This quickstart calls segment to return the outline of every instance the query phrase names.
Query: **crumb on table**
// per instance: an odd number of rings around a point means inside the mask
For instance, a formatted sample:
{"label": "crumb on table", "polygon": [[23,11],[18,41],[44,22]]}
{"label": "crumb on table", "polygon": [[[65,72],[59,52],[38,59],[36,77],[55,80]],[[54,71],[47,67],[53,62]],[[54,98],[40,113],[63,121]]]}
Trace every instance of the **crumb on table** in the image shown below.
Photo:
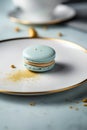
{"label": "crumb on table", "polygon": [[29,105],[34,106],[37,104],[34,102],[30,102]]}
{"label": "crumb on table", "polygon": [[16,68],[16,66],[12,64],[10,67],[12,68]]}
{"label": "crumb on table", "polygon": [[87,107],[87,103],[84,103],[83,106]]}
{"label": "crumb on table", "polygon": [[71,109],[73,109],[73,106],[68,107]]}
{"label": "crumb on table", "polygon": [[83,98],[85,99],[82,99],[82,102],[87,103],[87,98]]}
{"label": "crumb on table", "polygon": [[73,109],[77,111],[80,109],[77,107],[69,106],[70,109]]}
{"label": "crumb on table", "polygon": [[17,33],[18,31],[19,33],[20,29],[19,27],[15,27],[15,29],[14,29]]}
{"label": "crumb on table", "polygon": [[38,37],[38,34],[36,30],[32,27],[31,26],[28,30],[29,37],[35,38]]}
{"label": "crumb on table", "polygon": [[49,28],[47,26],[43,26],[43,29],[46,30]]}
{"label": "crumb on table", "polygon": [[63,35],[60,31],[58,34],[59,37],[63,36]]}
{"label": "crumb on table", "polygon": [[78,109],[80,108],[75,108],[76,111],[80,110]]}

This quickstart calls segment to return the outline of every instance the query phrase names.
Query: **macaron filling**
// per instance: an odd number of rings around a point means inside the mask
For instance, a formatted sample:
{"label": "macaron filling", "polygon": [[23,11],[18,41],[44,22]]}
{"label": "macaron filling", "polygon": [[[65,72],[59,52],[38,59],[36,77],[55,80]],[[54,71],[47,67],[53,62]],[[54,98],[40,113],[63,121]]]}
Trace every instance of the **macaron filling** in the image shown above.
{"label": "macaron filling", "polygon": [[28,60],[24,60],[24,63],[30,65],[38,67],[46,67],[54,64],[56,62],[54,60],[50,62],[46,63],[41,63],[29,62]]}

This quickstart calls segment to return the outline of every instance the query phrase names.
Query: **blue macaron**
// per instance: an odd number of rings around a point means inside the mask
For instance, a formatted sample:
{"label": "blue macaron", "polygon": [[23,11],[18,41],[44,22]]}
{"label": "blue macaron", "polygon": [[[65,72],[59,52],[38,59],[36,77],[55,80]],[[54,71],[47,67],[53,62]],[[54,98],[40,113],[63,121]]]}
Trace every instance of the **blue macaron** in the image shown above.
{"label": "blue macaron", "polygon": [[24,66],[29,70],[36,72],[42,72],[50,70],[54,67],[55,63],[55,56],[56,54],[54,49],[48,46],[44,45],[34,45],[30,46],[24,49],[23,52]]}

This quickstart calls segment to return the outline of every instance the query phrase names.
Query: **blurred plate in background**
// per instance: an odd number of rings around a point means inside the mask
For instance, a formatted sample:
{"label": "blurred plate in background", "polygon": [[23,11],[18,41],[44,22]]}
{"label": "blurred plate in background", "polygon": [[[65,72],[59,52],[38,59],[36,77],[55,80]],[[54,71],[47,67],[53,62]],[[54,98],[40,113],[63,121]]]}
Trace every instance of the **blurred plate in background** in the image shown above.
{"label": "blurred plate in background", "polygon": [[44,21],[40,19],[36,20],[36,21],[29,18],[29,15],[24,12],[20,9],[19,8],[15,8],[14,10],[9,13],[9,16],[12,21],[15,22],[23,24],[52,24],[59,23],[63,22],[72,18],[76,15],[76,13],[74,9],[66,5],[58,5],[52,15],[52,20],[48,21],[46,18]]}

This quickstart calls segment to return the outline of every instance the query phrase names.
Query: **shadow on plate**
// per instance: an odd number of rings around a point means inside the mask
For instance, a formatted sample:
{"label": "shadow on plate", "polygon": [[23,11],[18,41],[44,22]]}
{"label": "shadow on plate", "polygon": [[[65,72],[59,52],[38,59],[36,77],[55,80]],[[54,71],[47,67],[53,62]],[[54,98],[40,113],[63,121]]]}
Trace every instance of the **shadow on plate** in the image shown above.
{"label": "shadow on plate", "polygon": [[53,73],[51,74],[56,73],[65,73],[63,74],[70,73],[72,71],[74,71],[74,67],[68,64],[62,63],[55,63],[55,64],[54,68],[50,71],[49,72],[50,74]]}

